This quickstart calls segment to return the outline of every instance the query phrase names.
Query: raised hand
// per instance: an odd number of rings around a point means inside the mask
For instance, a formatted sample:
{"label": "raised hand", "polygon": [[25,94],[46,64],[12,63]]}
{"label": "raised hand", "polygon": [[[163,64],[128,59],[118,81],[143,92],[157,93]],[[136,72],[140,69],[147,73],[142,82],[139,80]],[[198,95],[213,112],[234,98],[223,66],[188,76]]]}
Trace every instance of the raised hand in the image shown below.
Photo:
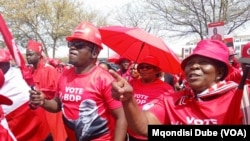
{"label": "raised hand", "polygon": [[114,71],[113,70],[109,70],[109,72],[115,79],[115,80],[112,84],[112,96],[115,100],[119,100],[120,101],[125,102],[132,99],[133,95],[133,89],[131,85],[129,84],[127,80]]}

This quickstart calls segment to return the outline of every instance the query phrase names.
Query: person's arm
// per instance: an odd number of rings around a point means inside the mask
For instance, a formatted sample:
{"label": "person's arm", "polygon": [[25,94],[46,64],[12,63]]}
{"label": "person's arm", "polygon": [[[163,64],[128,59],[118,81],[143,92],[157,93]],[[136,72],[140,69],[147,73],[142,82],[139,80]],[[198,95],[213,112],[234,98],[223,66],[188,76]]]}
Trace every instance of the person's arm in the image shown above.
{"label": "person's arm", "polygon": [[55,97],[54,99],[48,100],[45,98],[45,94],[38,90],[31,90],[29,91],[30,95],[30,103],[36,106],[40,106],[46,110],[50,112],[56,113],[54,112],[59,112],[61,109],[60,105],[61,105],[59,98]]}
{"label": "person's arm", "polygon": [[112,113],[116,120],[115,125],[114,141],[120,141],[125,140],[127,132],[127,123],[124,113],[124,112],[122,107],[117,109],[112,110]]}
{"label": "person's arm", "polygon": [[151,124],[161,124],[161,123],[157,117],[153,114],[149,112],[143,112],[139,107],[133,95],[133,89],[132,87],[127,81],[114,71],[110,70],[110,74],[115,78],[115,80],[112,84],[112,96],[115,100],[119,100],[122,102],[124,111],[129,127],[137,133],[141,135],[147,136],[148,134],[148,125]]}

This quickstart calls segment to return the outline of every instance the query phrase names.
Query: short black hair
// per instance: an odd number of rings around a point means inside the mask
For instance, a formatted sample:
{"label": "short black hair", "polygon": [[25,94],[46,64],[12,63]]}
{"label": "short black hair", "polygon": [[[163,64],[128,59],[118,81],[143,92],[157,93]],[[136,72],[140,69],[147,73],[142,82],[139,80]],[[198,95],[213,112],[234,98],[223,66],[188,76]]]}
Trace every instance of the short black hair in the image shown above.
{"label": "short black hair", "polygon": [[111,69],[111,67],[109,63],[104,61],[100,61],[99,64],[100,66],[100,64],[104,64],[109,68],[107,69]]}

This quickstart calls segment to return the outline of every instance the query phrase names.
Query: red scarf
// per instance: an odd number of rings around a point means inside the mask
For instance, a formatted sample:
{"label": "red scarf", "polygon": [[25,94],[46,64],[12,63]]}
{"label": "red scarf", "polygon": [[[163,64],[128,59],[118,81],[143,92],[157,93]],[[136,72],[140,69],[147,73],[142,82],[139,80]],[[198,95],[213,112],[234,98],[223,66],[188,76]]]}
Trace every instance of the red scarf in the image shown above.
{"label": "red scarf", "polygon": [[198,94],[194,94],[193,90],[191,89],[189,89],[190,93],[189,95],[182,96],[178,102],[177,104],[180,105],[184,105],[191,101],[195,100],[202,101],[203,98],[206,98],[218,95],[220,95],[224,94],[228,91],[237,87],[238,87],[238,84],[232,81],[221,81],[213,85],[209,88]]}

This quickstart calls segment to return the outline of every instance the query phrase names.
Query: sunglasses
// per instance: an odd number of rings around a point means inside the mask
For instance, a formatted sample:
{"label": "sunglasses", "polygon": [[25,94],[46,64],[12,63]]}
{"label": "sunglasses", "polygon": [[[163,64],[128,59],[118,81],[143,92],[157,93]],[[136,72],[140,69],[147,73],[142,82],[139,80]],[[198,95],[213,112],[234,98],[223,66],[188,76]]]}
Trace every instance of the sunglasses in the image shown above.
{"label": "sunglasses", "polygon": [[79,49],[86,48],[86,47],[90,48],[94,47],[94,45],[90,43],[82,41],[70,41],[69,43],[68,41],[68,46],[69,48],[73,46],[77,49]]}
{"label": "sunglasses", "polygon": [[154,69],[154,66],[142,65],[143,66],[138,66],[139,71],[140,70],[142,70],[146,69],[147,70]]}
{"label": "sunglasses", "polygon": [[131,72],[133,70],[136,70],[136,68],[130,68]]}

